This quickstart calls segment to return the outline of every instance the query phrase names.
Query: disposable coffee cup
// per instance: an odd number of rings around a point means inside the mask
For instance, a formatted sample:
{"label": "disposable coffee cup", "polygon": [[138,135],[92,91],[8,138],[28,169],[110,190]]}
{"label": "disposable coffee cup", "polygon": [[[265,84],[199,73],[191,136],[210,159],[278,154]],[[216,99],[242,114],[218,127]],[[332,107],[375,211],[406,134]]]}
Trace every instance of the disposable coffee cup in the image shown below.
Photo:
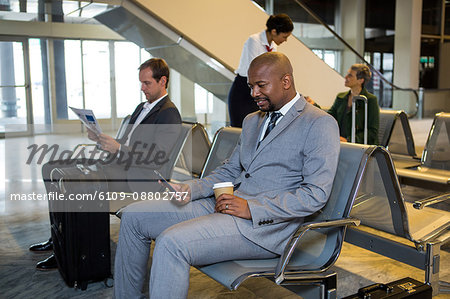
{"label": "disposable coffee cup", "polygon": [[214,184],[213,188],[216,200],[221,194],[229,194],[233,195],[233,190],[234,186],[232,182],[221,182],[223,183],[218,183]]}

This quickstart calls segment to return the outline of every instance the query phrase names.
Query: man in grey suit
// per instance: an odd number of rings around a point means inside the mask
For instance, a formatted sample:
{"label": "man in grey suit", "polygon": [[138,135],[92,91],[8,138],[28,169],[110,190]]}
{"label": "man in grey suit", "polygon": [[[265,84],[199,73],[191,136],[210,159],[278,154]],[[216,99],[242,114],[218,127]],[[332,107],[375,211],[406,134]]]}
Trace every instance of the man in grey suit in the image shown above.
{"label": "man in grey suit", "polygon": [[[172,184],[177,191],[188,193],[182,205],[175,205],[171,202],[155,201],[142,202],[128,206],[123,213],[115,262],[115,280],[114,293],[116,298],[141,298],[150,250],[151,239],[155,241],[150,278],[149,291],[151,298],[186,298],[189,285],[189,269],[191,265],[201,265],[236,259],[273,258],[281,254],[290,236],[307,215],[314,213],[325,205],[330,193],[337,165],[339,152],[339,131],[335,120],[326,113],[308,103],[295,90],[292,67],[287,57],[279,52],[263,53],[253,60],[248,71],[248,81],[253,97],[261,111],[250,114],[245,118],[240,139],[229,160],[210,175],[200,180],[187,181],[183,184]],[[215,183],[230,181],[235,185],[234,195],[223,194],[216,201],[212,188]]]}

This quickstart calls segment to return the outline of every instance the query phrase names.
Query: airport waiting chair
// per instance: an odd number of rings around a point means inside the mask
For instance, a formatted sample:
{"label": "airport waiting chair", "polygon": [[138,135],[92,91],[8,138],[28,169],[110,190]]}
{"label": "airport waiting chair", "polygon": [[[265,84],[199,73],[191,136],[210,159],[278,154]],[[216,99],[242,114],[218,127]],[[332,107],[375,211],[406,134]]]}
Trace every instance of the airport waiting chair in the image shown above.
{"label": "airport waiting chair", "polygon": [[325,207],[315,214],[305,218],[305,222],[299,226],[297,230],[290,240],[281,257],[272,259],[250,260],[237,260],[196,267],[201,271],[231,290],[236,290],[244,280],[254,277],[265,277],[273,280],[278,284],[295,292],[305,298],[336,298],[336,273],[329,270],[339,256],[347,225],[359,225],[359,220],[348,217],[361,184],[361,178],[365,172],[368,159],[377,152],[384,149],[380,147],[347,143],[341,143],[339,162],[330,197]]}
{"label": "airport waiting chair", "polygon": [[450,192],[450,113],[444,113],[442,112],[435,115],[434,121],[430,130],[428,138],[419,165],[405,168],[397,168],[397,173],[401,183],[445,192]]}
{"label": "airport waiting chair", "polygon": [[380,110],[379,123],[379,144],[387,148],[391,154],[396,168],[402,168],[416,166],[420,165],[420,161],[416,154],[414,141],[407,115],[403,110],[389,110],[383,109]]}
{"label": "airport waiting chair", "polygon": [[378,140],[379,144],[385,147],[388,145],[396,119],[397,119],[398,115],[401,111],[395,110],[386,110],[382,109],[380,110],[379,119]]}
{"label": "airport waiting chair", "polygon": [[199,178],[211,147],[211,142],[205,129],[202,124],[183,121],[182,123],[191,124],[192,128],[188,137],[182,149],[182,151],[177,161],[171,178],[175,181],[182,181],[195,178]]}
{"label": "airport waiting chair", "polygon": [[[400,187],[389,152],[383,149],[375,152],[369,161],[365,175],[361,183],[361,187],[351,212],[351,216],[360,220],[362,224],[357,228],[349,228],[346,235],[345,240],[350,243],[415,267],[425,271],[425,282],[433,286],[433,295],[439,291],[439,273],[440,247],[450,240],[450,212],[425,206],[433,202],[428,200],[411,203],[405,202]],[[437,202],[450,199],[447,195],[433,201]]]}
{"label": "airport waiting chair", "polygon": [[[191,123],[182,123],[180,131],[176,142],[173,146],[171,151],[167,159],[169,162],[164,164],[164,166],[158,170],[166,179],[170,180],[173,174],[174,169],[176,162],[179,158],[182,150],[185,144],[193,132],[191,131],[195,128],[195,124]],[[128,205],[136,201],[136,194],[122,193],[122,195],[112,194],[117,192],[110,192],[107,198],[118,198],[121,200],[111,200],[109,203],[109,211],[115,215],[120,218],[122,209]]]}
{"label": "airport waiting chair", "polygon": [[202,178],[206,176],[212,172],[216,168],[224,163],[230,156],[237,144],[241,133],[242,128],[230,127],[224,127],[216,131],[213,142],[200,176]]}

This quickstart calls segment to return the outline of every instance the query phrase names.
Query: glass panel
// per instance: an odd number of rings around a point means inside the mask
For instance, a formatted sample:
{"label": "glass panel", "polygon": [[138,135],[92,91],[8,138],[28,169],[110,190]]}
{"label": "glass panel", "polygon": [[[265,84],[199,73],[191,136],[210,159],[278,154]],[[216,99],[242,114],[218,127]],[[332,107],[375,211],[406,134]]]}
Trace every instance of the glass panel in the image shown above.
{"label": "glass panel", "polygon": [[195,83],[194,85],[195,107],[195,112],[197,117],[197,121],[203,124],[208,133],[211,138],[218,129],[226,125],[226,120],[227,110],[226,103],[216,97],[210,92],[205,89],[199,85]]}
{"label": "glass panel", "polygon": [[108,4],[100,3],[95,3],[84,1],[77,2],[73,1],[63,1],[63,11],[66,16],[74,17],[78,17],[91,18],[100,13],[104,11],[108,8]]}
{"label": "glass panel", "polygon": [[445,23],[444,28],[445,35],[450,35],[450,2],[446,1],[445,6]]}
{"label": "glass panel", "polygon": [[[140,51],[140,63],[142,63],[151,58],[152,58],[152,55],[147,51],[143,48],[141,48]],[[140,93],[140,100],[141,102],[146,101],[145,95],[141,92]]]}
{"label": "glass panel", "polygon": [[436,34],[436,35],[440,34],[441,14],[441,0],[429,0],[423,1],[422,22],[422,34]]}
{"label": "glass panel", "polygon": [[0,126],[0,132],[5,133],[5,124],[27,124],[27,108],[25,86],[23,50],[23,46],[21,42],[0,42]]}
{"label": "glass panel", "polygon": [[[23,12],[32,13],[37,13],[38,11],[38,4],[39,0],[28,0],[26,1],[21,1],[26,5],[25,7],[25,11]],[[14,12],[20,12],[20,0],[9,0],[10,6],[10,10]]]}
{"label": "glass panel", "polygon": [[97,118],[111,118],[111,106],[110,83],[109,49],[108,42],[98,41],[83,41],[83,55],[85,102],[85,108],[93,110]]}
{"label": "glass panel", "polygon": [[42,62],[41,49],[40,39],[29,39],[30,65],[31,87],[32,98],[33,106],[33,114],[34,124],[46,124],[45,117],[44,94]]}
{"label": "glass panel", "polygon": [[140,87],[138,77],[138,69],[140,65],[139,51],[140,51],[139,47],[132,43],[128,42],[114,42],[115,52],[115,71],[116,97],[117,117],[121,118],[131,113],[135,108],[137,104],[141,101],[140,94]]}
{"label": "glass panel", "polygon": [[[72,107],[79,108],[84,108],[83,99],[82,74],[81,47],[81,42],[78,40],[64,40],[65,50],[66,79],[67,100],[67,104]],[[68,112],[69,119],[79,119],[69,108],[69,114]]]}

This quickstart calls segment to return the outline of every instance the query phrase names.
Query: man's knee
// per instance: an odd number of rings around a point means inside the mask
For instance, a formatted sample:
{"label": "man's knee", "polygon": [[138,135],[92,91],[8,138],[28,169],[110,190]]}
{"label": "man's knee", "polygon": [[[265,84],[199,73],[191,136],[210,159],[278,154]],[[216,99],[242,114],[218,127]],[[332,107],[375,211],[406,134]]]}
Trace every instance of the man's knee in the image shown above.
{"label": "man's knee", "polygon": [[183,235],[179,230],[170,227],[164,231],[156,238],[155,245],[155,254],[161,253],[165,254],[169,252],[174,253],[177,255],[181,254],[185,255],[185,251],[182,249],[186,249],[184,244]]}

